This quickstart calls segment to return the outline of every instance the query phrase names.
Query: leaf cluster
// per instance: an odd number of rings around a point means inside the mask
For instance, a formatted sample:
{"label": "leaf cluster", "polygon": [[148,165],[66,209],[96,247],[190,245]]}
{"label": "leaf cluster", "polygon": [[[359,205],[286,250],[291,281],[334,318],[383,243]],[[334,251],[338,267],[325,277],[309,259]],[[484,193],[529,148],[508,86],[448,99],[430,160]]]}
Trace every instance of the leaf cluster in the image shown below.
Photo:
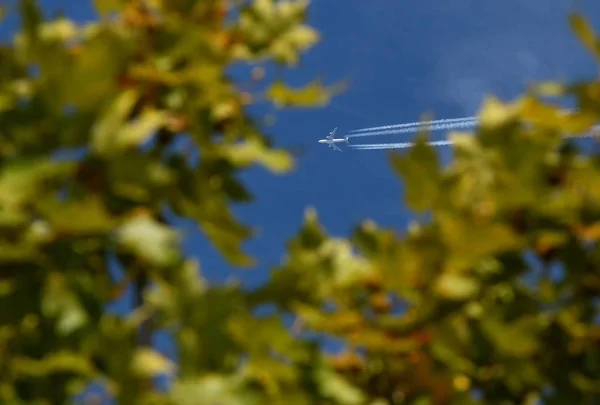
{"label": "leaf cluster", "polygon": [[[20,1],[22,28],[11,43],[0,46],[0,400],[9,404],[61,404],[75,401],[181,405],[320,404],[335,405],[455,404],[596,403],[600,395],[600,332],[598,321],[600,286],[600,161],[568,140],[592,130],[600,115],[599,81],[537,86],[510,104],[491,98],[482,107],[476,134],[455,134],[455,161],[443,168],[424,134],[406,156],[391,155],[391,164],[403,182],[408,206],[431,217],[400,234],[365,220],[347,241],[330,237],[311,208],[299,233],[290,239],[284,259],[265,284],[249,292],[236,283],[215,285],[202,278],[200,264],[183,254],[173,216],[194,222],[233,265],[250,266],[254,261],[241,247],[254,232],[232,214],[232,204],[250,202],[254,197],[239,179],[242,170],[257,163],[278,174],[291,170],[295,162],[285,150],[275,149],[245,108],[258,97],[247,92],[226,73],[233,66],[269,60],[292,67],[319,36],[305,23],[306,1],[147,0],[96,0],[99,20],[82,26],[64,17],[46,20],[34,0]],[[315,81],[299,91],[275,80],[263,95],[276,105],[311,106],[326,103],[334,92]],[[586,48],[599,60],[598,40],[582,16],[571,17],[572,26]],[[171,358],[151,344],[157,330],[167,332],[177,352]],[[125,315],[107,309],[131,291],[134,299]],[[576,110],[565,113],[550,97],[575,100]],[[329,340],[340,342],[344,350],[334,356],[323,350]],[[90,391],[93,384],[101,386],[101,395]]]}

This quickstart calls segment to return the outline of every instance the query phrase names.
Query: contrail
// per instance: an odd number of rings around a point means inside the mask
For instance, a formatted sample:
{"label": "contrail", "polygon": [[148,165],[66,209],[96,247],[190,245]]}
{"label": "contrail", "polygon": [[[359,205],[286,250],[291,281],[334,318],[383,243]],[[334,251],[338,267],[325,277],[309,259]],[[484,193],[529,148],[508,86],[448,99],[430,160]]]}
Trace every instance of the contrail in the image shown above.
{"label": "contrail", "polygon": [[[371,150],[394,149],[402,149],[411,147],[416,143],[412,142],[402,142],[400,143],[371,144],[351,145],[348,147],[359,150]],[[433,146],[445,146],[450,145],[454,143],[454,141],[448,140],[444,140],[440,141],[435,141],[427,142],[428,145]],[[569,136],[566,138],[585,138],[596,137],[600,136],[600,134],[596,133],[589,133],[585,134]]]}
{"label": "contrail", "polygon": [[[393,149],[397,149],[410,148],[415,144],[412,142],[403,142],[401,143],[374,144],[352,145],[348,147],[354,148],[352,149],[367,150]],[[437,141],[427,142],[428,145],[435,146],[440,146],[451,145],[455,141],[445,140],[443,141]]]}
{"label": "contrail", "polygon": [[[422,125],[433,125],[445,123],[459,122],[466,121],[470,121],[475,122],[477,118],[478,117],[474,116],[470,117],[456,118],[446,119],[442,119],[429,121],[417,122],[389,125],[374,127],[365,128],[348,131],[351,133],[369,132],[390,129],[397,128],[401,128],[418,127]],[[355,134],[350,136],[356,136]]]}
{"label": "contrail", "polygon": [[435,124],[424,127],[407,127],[395,129],[385,130],[381,130],[373,132],[363,133],[359,133],[351,135],[348,135],[348,137],[355,137],[376,136],[387,135],[403,133],[414,133],[420,130],[424,130],[435,131],[448,129],[448,130],[452,129],[467,128],[473,127],[476,123],[476,121],[470,121],[462,120],[464,121],[459,121]]}

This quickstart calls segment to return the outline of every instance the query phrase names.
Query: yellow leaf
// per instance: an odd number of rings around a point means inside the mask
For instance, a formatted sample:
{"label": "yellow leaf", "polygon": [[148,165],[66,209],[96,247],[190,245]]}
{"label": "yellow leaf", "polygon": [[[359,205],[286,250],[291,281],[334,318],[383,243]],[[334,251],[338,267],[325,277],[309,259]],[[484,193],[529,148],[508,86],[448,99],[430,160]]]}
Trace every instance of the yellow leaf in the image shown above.
{"label": "yellow leaf", "polygon": [[167,124],[167,116],[164,112],[148,108],[143,111],[140,116],[133,121],[128,123],[119,130],[115,140],[114,147],[120,151],[137,146],[147,140],[161,127]]}
{"label": "yellow leaf", "polygon": [[572,14],[569,18],[570,25],[572,29],[583,44],[586,49],[592,53],[595,58],[600,59],[600,50],[598,45],[598,41],[593,30],[587,21],[581,16],[577,14]]}
{"label": "yellow leaf", "polygon": [[492,96],[485,101],[480,112],[480,126],[483,128],[494,128],[505,124],[515,119],[518,115],[519,109],[519,105],[508,105],[504,104],[498,99]]}
{"label": "yellow leaf", "polygon": [[258,163],[275,173],[284,173],[290,171],[294,166],[293,158],[286,152],[282,150],[278,150],[270,149],[255,140],[250,140],[243,143],[223,147],[222,151],[235,165],[244,167],[256,163]]}
{"label": "yellow leaf", "polygon": [[96,10],[99,14],[104,15],[114,12],[118,12],[122,10],[124,6],[124,0],[94,0],[94,5]]}
{"label": "yellow leaf", "polygon": [[306,25],[301,25],[292,29],[288,34],[289,41],[295,45],[299,49],[306,49],[312,46],[318,42],[320,38],[316,30]]}
{"label": "yellow leaf", "polygon": [[132,364],[132,368],[134,373],[139,376],[149,378],[164,374],[169,374],[174,372],[176,368],[173,362],[160,353],[150,348],[141,348],[135,353]]}
{"label": "yellow leaf", "polygon": [[477,282],[474,278],[462,275],[446,273],[441,276],[437,281],[435,287],[436,290],[439,295],[445,298],[453,300],[466,300],[472,298],[479,290],[479,286]]}
{"label": "yellow leaf", "polygon": [[77,33],[77,28],[73,22],[67,19],[62,18],[51,22],[46,23],[41,26],[40,32],[40,36],[43,40],[50,41],[66,41],[74,37]]}

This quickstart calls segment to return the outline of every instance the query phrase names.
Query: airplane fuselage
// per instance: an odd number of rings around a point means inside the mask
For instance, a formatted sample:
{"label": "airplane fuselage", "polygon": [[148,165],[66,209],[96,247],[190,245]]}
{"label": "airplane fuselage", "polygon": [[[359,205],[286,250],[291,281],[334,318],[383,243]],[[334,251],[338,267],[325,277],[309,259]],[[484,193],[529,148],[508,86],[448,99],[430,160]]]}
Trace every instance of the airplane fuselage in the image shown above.
{"label": "airplane fuselage", "polygon": [[344,139],[322,139],[317,142],[321,143],[331,143],[348,142]]}

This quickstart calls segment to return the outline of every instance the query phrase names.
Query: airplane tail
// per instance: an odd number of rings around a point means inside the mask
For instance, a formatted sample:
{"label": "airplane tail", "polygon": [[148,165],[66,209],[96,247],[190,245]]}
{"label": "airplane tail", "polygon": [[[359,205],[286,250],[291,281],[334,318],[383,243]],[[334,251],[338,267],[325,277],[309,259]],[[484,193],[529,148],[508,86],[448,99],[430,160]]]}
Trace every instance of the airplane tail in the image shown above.
{"label": "airplane tail", "polygon": [[347,144],[349,143],[349,136],[345,136],[344,139]]}

